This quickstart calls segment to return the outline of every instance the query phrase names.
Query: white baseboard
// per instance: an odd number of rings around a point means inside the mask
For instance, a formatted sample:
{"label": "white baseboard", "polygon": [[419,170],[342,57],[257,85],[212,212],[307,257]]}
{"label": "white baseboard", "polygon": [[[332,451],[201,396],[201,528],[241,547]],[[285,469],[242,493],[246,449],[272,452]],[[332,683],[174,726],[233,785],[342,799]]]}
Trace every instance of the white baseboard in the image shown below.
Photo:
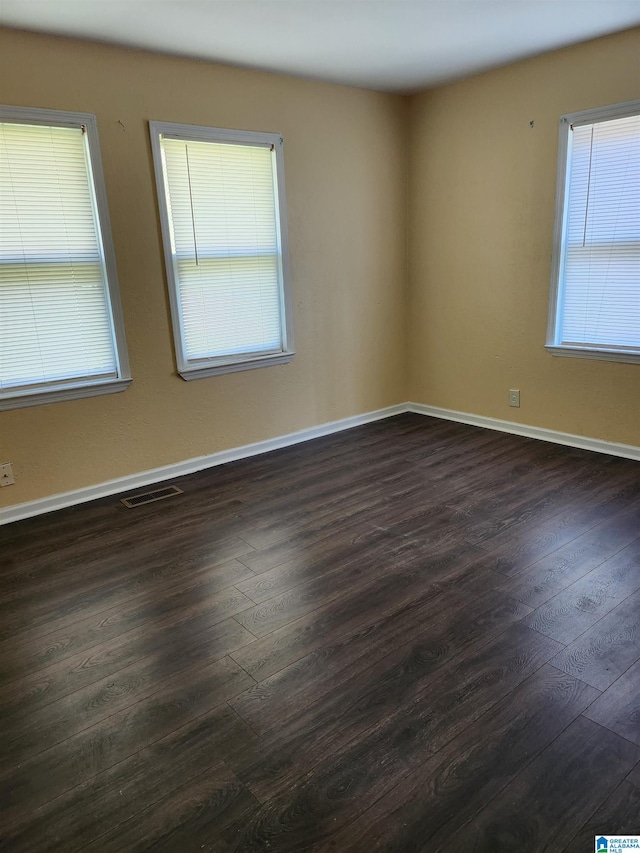
{"label": "white baseboard", "polygon": [[527,437],[568,446],[640,461],[640,447],[638,446],[611,442],[508,421],[410,402],[406,404],[405,411],[480,427]]}
{"label": "white baseboard", "polygon": [[408,411],[405,403],[381,409],[308,428],[282,436],[198,457],[114,479],[99,484],[70,491],[0,509],[0,521],[1,525],[116,494],[137,490],[143,487],[230,462],[264,453],[393,416]]}
{"label": "white baseboard", "polygon": [[293,433],[168,465],[115,479],[95,485],[12,506],[0,511],[1,525],[116,494],[138,490],[147,486],[216,466],[257,455],[397,415],[409,412],[514,434],[536,439],[640,461],[640,447],[615,443],[477,415],[410,402],[389,407],[300,430]]}

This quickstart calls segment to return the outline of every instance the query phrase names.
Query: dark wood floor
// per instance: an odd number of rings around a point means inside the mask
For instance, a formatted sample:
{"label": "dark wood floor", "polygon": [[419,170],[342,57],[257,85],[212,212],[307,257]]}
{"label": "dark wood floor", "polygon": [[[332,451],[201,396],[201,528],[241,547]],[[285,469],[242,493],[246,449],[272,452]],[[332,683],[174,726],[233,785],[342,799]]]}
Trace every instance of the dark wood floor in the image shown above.
{"label": "dark wood floor", "polygon": [[640,463],[412,415],[406,415],[181,479],[184,496],[129,510],[112,498],[0,528],[1,833],[0,849],[14,851],[329,851],[482,851],[576,853],[593,850],[593,835],[640,833]]}

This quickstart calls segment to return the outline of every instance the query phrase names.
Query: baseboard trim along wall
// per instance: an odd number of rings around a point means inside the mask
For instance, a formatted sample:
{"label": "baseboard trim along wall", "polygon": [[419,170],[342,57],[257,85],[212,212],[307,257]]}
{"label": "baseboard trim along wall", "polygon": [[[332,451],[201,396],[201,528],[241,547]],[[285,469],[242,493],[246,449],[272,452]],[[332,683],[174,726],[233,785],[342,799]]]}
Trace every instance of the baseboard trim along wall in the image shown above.
{"label": "baseboard trim along wall", "polygon": [[576,435],[508,421],[410,402],[406,406],[405,411],[480,427],[573,447],[631,459],[640,461],[640,446],[609,442],[603,440]]}
{"label": "baseboard trim along wall", "polygon": [[285,435],[167,465],[111,480],[95,485],[19,504],[0,510],[0,525],[116,494],[138,490],[147,486],[234,461],[293,445],[407,412],[407,404],[400,404],[304,429]]}
{"label": "baseboard trim along wall", "polygon": [[0,525],[31,517],[116,494],[135,491],[147,486],[234,461],[268,452],[397,415],[409,412],[513,434],[540,440],[640,461],[640,447],[610,442],[482,416],[410,402],[322,424],[285,435],[187,460],[115,479],[99,484],[19,504],[0,510]]}

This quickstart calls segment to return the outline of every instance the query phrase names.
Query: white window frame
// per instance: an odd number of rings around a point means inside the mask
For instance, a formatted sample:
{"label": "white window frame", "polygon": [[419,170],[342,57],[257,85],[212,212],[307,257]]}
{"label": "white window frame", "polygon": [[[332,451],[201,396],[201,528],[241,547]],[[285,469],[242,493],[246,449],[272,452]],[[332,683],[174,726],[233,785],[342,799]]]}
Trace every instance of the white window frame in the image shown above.
{"label": "white window frame", "polygon": [[4,123],[62,127],[84,128],[86,132],[88,167],[92,180],[94,207],[105,272],[107,299],[116,367],[116,377],[93,379],[85,377],[68,379],[14,390],[0,391],[0,410],[6,410],[123,391],[130,385],[131,377],[119,291],[114,247],[111,232],[106,193],[98,136],[97,120],[93,114],[2,105],[0,109],[0,122]]}
{"label": "white window frame", "polygon": [[552,263],[546,348],[552,355],[634,363],[640,363],[640,352],[615,347],[579,346],[562,345],[559,340],[559,324],[558,320],[562,307],[563,267],[566,227],[565,211],[567,207],[569,191],[568,180],[570,127],[636,115],[640,113],[640,99],[627,102],[570,113],[562,116],[560,120],[558,150],[558,157]]}
{"label": "white window frame", "polygon": [[[160,217],[178,375],[187,381],[221,374],[288,363],[295,354],[293,334],[293,315],[289,266],[288,237],[282,135],[275,133],[246,131],[155,121],[150,121],[149,126],[154,163]],[[172,227],[170,222],[161,146],[161,136],[187,141],[202,141],[270,147],[275,154],[274,187],[278,225],[279,253],[280,317],[282,345],[280,351],[251,355],[227,355],[195,359],[187,359],[182,329],[182,314],[178,292],[175,259],[172,249]]]}

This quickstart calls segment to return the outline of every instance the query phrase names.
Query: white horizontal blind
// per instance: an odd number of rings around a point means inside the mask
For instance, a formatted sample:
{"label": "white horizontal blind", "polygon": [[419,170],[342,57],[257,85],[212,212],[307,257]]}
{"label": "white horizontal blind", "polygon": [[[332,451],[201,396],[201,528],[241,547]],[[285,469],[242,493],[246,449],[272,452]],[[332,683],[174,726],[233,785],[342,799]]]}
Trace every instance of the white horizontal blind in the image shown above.
{"label": "white horizontal blind", "polygon": [[85,134],[82,128],[3,123],[0,127],[0,390],[45,386],[63,381],[116,377],[117,367],[104,264]]}
{"label": "white horizontal blind", "polygon": [[640,351],[640,115],[576,126],[569,130],[568,189],[565,216],[565,233],[559,331],[561,344]]}
{"label": "white horizontal blind", "polygon": [[270,147],[211,141],[189,141],[160,137],[172,236],[172,252],[186,360],[281,352],[283,345],[281,299],[281,263],[273,153]]}

